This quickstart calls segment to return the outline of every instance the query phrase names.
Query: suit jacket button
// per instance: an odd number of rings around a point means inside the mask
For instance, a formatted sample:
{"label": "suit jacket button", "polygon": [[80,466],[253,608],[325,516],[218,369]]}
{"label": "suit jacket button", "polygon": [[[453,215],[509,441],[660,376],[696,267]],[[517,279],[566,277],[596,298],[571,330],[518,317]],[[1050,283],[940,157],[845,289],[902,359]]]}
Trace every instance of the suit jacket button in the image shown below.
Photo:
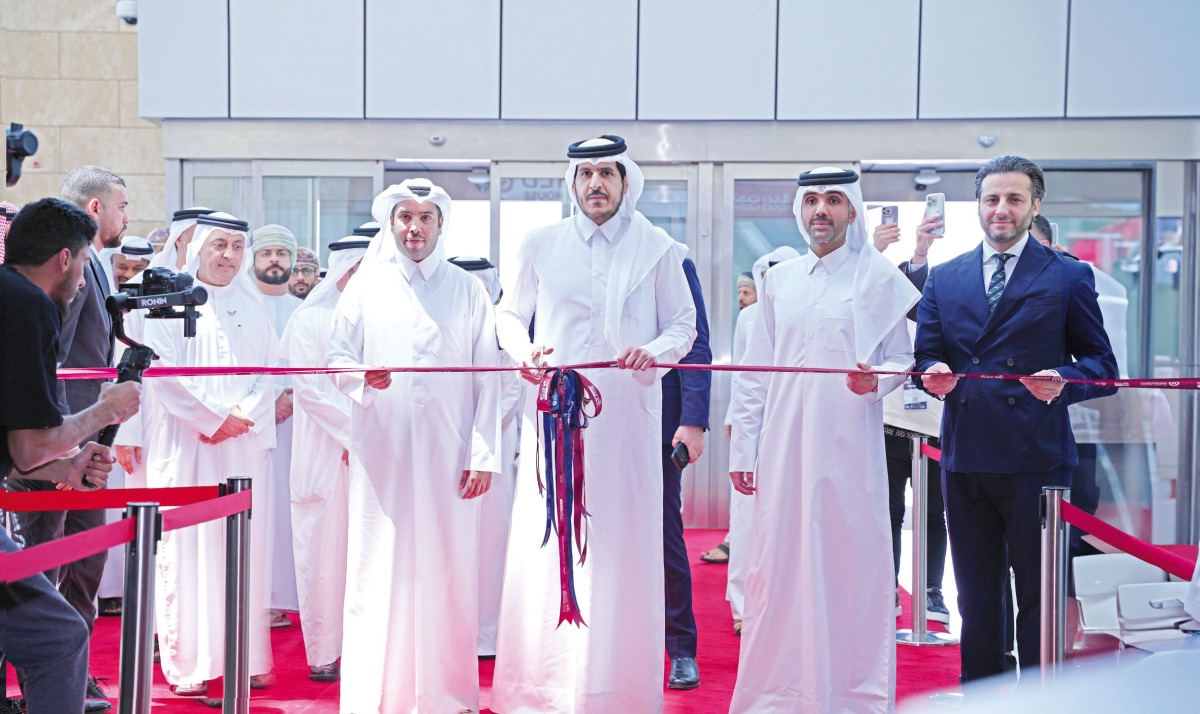
{"label": "suit jacket button", "polygon": [[963,396],[961,397],[960,398],[960,404],[965,404],[967,400],[968,399],[964,396]]}
{"label": "suit jacket button", "polygon": [[1007,400],[1009,405],[1015,405],[1016,403],[1016,399],[1011,397]]}
{"label": "suit jacket button", "polygon": [[1007,366],[1012,367],[1014,364],[1014,360],[1010,358],[1006,360],[1006,362]]}
{"label": "suit jacket button", "polygon": [[978,365],[980,363],[980,359],[977,357],[972,356],[971,360],[972,364]]}

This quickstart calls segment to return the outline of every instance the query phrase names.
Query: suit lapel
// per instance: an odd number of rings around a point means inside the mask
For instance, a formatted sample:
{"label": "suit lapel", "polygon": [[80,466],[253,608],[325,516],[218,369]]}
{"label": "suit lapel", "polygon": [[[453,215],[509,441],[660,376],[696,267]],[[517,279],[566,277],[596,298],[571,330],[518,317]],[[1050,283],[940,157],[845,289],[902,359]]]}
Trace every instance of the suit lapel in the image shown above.
{"label": "suit lapel", "polygon": [[986,292],[982,280],[982,249],[981,245],[968,254],[969,258],[965,263],[959,262],[958,278],[961,292],[966,298],[966,302],[980,325],[984,325],[988,320],[989,314],[987,307]]}
{"label": "suit lapel", "polygon": [[984,328],[984,332],[1004,319],[1015,303],[1025,294],[1036,279],[1050,263],[1049,251],[1031,238],[1027,242],[999,301]]}
{"label": "suit lapel", "polygon": [[98,257],[93,250],[89,249],[89,261],[93,275],[92,276],[96,284],[98,293],[101,297],[101,302],[111,294],[108,283],[107,274],[100,262]]}

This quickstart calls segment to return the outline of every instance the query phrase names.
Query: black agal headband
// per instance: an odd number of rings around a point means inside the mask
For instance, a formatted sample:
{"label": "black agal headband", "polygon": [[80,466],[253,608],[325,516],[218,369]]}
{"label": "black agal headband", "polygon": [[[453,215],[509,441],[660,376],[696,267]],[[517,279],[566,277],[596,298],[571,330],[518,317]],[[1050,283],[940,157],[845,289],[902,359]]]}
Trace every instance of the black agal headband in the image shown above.
{"label": "black agal headband", "polygon": [[585,140],[574,143],[569,146],[567,154],[569,159],[591,159],[614,156],[624,153],[627,148],[626,142],[622,137],[615,135],[602,135],[596,138],[607,140],[613,143],[587,147],[581,146],[592,139]]}
{"label": "black agal headband", "polygon": [[370,245],[370,240],[342,240],[330,244],[328,247],[330,251],[338,251],[356,249],[365,249]]}
{"label": "black agal headband", "polygon": [[797,185],[803,187],[807,186],[852,184],[859,180],[859,175],[854,170],[844,170],[844,171],[821,173],[816,173],[813,171],[808,171],[801,173],[797,181]]}
{"label": "black agal headband", "polygon": [[216,214],[212,214],[197,217],[197,225],[204,225],[213,226],[232,231],[237,231],[246,232],[248,229],[248,222],[230,216],[226,217]]}

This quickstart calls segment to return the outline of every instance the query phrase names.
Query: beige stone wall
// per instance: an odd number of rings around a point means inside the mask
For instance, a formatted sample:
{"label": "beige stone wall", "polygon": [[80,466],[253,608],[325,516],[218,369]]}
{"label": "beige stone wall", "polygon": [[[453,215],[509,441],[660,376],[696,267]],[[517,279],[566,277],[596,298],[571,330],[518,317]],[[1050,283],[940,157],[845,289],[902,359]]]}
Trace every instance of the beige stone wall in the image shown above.
{"label": "beige stone wall", "polygon": [[138,118],[137,29],[117,18],[113,0],[0,0],[0,121],[20,123],[37,134],[40,144],[37,154],[24,160],[22,178],[14,188],[0,187],[4,199],[19,204],[47,196],[56,196],[63,176],[74,166],[93,163],[114,170],[125,178],[130,197],[128,234],[143,236],[164,222],[164,162],[161,151],[161,132],[156,124]]}

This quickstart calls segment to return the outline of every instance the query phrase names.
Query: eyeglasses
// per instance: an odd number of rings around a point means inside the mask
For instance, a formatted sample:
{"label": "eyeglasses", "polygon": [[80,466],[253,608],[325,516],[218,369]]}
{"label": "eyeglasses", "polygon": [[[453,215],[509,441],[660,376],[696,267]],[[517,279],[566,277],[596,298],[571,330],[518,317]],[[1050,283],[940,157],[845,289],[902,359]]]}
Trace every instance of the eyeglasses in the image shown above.
{"label": "eyeglasses", "polygon": [[310,267],[299,267],[293,269],[293,273],[305,276],[315,276],[317,273],[317,269]]}

